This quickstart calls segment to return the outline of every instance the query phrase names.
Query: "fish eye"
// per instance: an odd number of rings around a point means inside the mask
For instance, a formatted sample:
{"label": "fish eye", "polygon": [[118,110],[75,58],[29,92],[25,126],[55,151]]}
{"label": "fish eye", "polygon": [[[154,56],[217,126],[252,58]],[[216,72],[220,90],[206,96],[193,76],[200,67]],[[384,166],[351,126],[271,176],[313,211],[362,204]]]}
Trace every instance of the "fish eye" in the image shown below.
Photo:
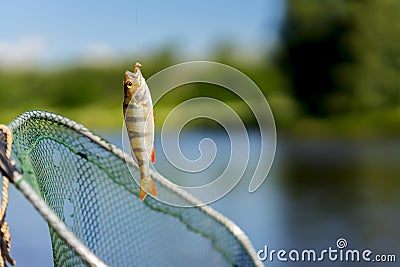
{"label": "fish eye", "polygon": [[126,84],[129,89],[131,89],[133,86],[133,82],[132,81],[128,81]]}

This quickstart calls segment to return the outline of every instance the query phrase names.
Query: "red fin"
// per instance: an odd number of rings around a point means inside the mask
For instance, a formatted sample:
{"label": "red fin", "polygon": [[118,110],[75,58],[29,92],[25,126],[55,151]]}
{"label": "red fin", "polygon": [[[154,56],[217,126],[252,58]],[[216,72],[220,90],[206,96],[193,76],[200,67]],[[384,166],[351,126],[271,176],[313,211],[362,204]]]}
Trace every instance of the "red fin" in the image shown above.
{"label": "red fin", "polygon": [[[155,159],[155,155],[154,146],[153,146],[151,154],[151,161],[154,165]],[[153,113],[153,117],[154,123],[155,125],[156,121],[154,114],[154,109],[152,111]]]}
{"label": "red fin", "polygon": [[153,165],[155,161],[155,155],[154,146],[152,149],[151,156],[151,161]]}
{"label": "red fin", "polygon": [[142,179],[141,178],[140,185],[140,200],[143,201],[147,194],[146,191],[150,194],[155,197],[157,196],[157,192],[153,181],[150,177]]}

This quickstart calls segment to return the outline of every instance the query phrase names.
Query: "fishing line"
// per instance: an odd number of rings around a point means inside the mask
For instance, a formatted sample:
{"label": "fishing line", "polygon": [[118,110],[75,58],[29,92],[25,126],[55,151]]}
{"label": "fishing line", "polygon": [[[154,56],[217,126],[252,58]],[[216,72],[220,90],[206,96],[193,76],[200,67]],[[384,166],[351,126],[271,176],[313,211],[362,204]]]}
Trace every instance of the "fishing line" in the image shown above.
{"label": "fishing line", "polygon": [[139,38],[138,39],[139,34],[138,19],[138,1],[140,0],[136,0],[136,12],[135,17],[136,23],[135,28],[136,26],[136,47],[137,59],[138,61],[139,50],[139,46],[138,42]]}

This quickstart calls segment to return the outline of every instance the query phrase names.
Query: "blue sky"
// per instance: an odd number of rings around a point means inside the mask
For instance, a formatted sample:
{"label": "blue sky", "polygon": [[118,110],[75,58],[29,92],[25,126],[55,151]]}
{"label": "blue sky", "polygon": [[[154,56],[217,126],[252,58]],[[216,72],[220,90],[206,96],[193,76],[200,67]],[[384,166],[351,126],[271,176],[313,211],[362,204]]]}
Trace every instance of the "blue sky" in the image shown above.
{"label": "blue sky", "polygon": [[0,1],[0,65],[36,64],[38,62],[58,63],[82,58],[115,57],[147,53],[168,45],[176,47],[184,55],[206,56],[215,44],[228,41],[250,53],[256,51],[267,44],[273,44],[277,39],[277,30],[284,15],[285,4],[283,0],[221,1],[185,1],[181,0],[157,1],[134,0],[96,1],[52,1],[48,0],[22,1]]}

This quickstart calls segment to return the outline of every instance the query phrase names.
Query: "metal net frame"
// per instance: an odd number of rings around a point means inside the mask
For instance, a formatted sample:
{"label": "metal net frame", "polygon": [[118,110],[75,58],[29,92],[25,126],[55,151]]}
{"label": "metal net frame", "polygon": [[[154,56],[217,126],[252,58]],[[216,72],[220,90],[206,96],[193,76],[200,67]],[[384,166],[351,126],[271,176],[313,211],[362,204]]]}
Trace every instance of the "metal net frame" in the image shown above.
{"label": "metal net frame", "polygon": [[154,180],[159,194],[195,207],[187,208],[168,205],[150,197],[146,198],[143,202],[139,202],[139,187],[133,178],[129,169],[136,169],[135,175],[139,175],[138,167],[134,160],[120,149],[79,124],[62,116],[43,111],[30,111],[23,114],[10,123],[9,127],[13,134],[13,155],[17,161],[18,171],[11,180],[48,222],[55,266],[262,266],[250,241],[243,231],[229,219],[210,207],[201,203],[185,191],[177,189],[158,173],[151,169],[151,175]]}

